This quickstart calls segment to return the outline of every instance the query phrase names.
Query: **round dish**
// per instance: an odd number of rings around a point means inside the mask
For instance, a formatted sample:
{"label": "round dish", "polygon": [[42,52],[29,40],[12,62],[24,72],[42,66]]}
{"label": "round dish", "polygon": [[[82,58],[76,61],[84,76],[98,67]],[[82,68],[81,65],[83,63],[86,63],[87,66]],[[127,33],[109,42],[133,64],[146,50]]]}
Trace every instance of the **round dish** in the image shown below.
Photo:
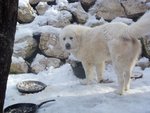
{"label": "round dish", "polygon": [[36,81],[31,80],[27,81],[23,81],[17,84],[16,86],[19,92],[24,93],[36,93],[41,91],[45,89],[46,87],[47,86],[43,83],[39,81]]}

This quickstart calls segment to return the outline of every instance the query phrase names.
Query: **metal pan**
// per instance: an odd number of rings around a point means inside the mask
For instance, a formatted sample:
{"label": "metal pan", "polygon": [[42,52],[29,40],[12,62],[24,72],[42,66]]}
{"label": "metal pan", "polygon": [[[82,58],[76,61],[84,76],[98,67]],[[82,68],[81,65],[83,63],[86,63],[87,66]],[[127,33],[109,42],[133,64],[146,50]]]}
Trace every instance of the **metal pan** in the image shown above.
{"label": "metal pan", "polygon": [[29,81],[23,81],[17,84],[16,86],[19,92],[24,93],[36,93],[41,91],[45,89],[46,87],[47,86],[43,83],[39,81],[27,80]]}
{"label": "metal pan", "polygon": [[41,103],[37,105],[33,103],[20,103],[14,104],[9,106],[4,109],[4,113],[36,113],[39,108],[44,104],[48,102],[56,101],[54,100],[46,100],[48,101],[41,102]]}

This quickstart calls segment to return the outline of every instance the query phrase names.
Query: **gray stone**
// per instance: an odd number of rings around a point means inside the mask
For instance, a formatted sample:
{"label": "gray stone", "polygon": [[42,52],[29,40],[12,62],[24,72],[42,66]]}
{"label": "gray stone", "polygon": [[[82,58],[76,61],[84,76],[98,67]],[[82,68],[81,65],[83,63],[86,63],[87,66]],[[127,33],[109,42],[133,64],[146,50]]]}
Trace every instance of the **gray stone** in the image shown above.
{"label": "gray stone", "polygon": [[29,3],[25,2],[24,5],[22,4],[19,5],[18,10],[18,22],[21,23],[29,23],[33,21],[35,17],[35,12],[32,7],[31,7]]}
{"label": "gray stone", "polygon": [[40,38],[39,48],[43,54],[47,55],[48,56],[54,57],[62,59],[66,59],[67,58],[69,54],[62,50],[62,49],[59,42],[58,37],[60,31],[61,30],[53,27],[51,27],[47,26],[46,28],[46,26],[42,28],[47,29],[47,31],[43,30]]}
{"label": "gray stone", "polygon": [[75,3],[73,3],[69,4],[68,9],[73,15],[74,16],[76,21],[81,24],[87,23],[86,22],[88,18],[88,16],[87,12],[85,12],[81,5],[81,3],[77,2]]}
{"label": "gray stone", "polygon": [[147,5],[145,5],[147,4],[139,0],[121,0],[121,3],[124,8],[124,9],[126,13],[126,15],[131,17],[137,15],[135,14],[139,14],[143,13],[149,9]]}
{"label": "gray stone", "polygon": [[80,0],[81,3],[84,10],[87,11],[88,11],[88,9],[92,6],[93,6],[96,1],[97,0]]}
{"label": "gray stone", "polygon": [[89,13],[93,15],[94,14],[96,13],[96,17],[99,18],[103,17],[103,18],[107,20],[111,20],[117,17],[118,16],[126,16],[123,8],[120,3],[120,0],[98,0],[95,4],[89,11]]}
{"label": "gray stone", "polygon": [[143,47],[144,48],[143,53],[146,57],[150,58],[150,33],[147,34],[141,38],[141,40]]}
{"label": "gray stone", "polygon": [[10,73],[16,73],[14,74],[23,73],[27,73],[28,71],[28,66],[24,59],[21,57],[16,57],[12,56],[12,60],[10,69]]}
{"label": "gray stone", "polygon": [[40,2],[36,7],[36,9],[39,15],[43,15],[46,11],[48,8],[48,6],[46,2]]}
{"label": "gray stone", "polygon": [[31,71],[35,73],[38,73],[47,69],[52,66],[52,67],[56,68],[60,66],[61,62],[59,59],[55,58],[48,58],[42,55],[38,54],[37,54],[35,58],[34,59],[34,60],[31,65]]}
{"label": "gray stone", "polygon": [[14,45],[14,53],[13,51],[14,56],[16,56],[21,57],[25,59],[31,57],[34,52],[36,51],[37,47],[37,43],[35,39],[33,39],[32,32],[27,32],[29,31],[24,30],[24,33],[20,34],[19,32],[21,31],[16,32],[15,40]]}

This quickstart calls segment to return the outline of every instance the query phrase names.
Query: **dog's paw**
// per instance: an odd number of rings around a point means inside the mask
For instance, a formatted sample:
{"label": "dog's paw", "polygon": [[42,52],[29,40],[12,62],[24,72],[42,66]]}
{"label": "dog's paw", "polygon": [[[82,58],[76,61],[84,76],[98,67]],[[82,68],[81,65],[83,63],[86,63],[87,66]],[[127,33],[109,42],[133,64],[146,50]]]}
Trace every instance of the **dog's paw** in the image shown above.
{"label": "dog's paw", "polygon": [[92,80],[91,80],[84,79],[80,80],[80,83],[83,85],[87,85],[96,84],[96,81]]}
{"label": "dog's paw", "polygon": [[108,79],[103,79],[105,80],[100,80],[99,83],[113,83],[113,81]]}
{"label": "dog's paw", "polygon": [[115,93],[119,95],[124,95],[124,91],[118,90],[116,90]]}

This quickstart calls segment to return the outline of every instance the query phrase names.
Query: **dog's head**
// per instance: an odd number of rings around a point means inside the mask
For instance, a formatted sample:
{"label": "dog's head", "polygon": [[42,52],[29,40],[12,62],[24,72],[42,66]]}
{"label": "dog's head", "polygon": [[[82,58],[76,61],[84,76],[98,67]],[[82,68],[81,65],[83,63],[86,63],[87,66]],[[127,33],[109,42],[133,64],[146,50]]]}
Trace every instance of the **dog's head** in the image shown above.
{"label": "dog's head", "polygon": [[67,27],[63,28],[59,36],[60,44],[64,50],[68,51],[69,52],[77,51],[79,47],[80,43],[79,38],[79,36],[76,30],[78,29],[73,25],[68,25],[70,26],[65,26]]}

